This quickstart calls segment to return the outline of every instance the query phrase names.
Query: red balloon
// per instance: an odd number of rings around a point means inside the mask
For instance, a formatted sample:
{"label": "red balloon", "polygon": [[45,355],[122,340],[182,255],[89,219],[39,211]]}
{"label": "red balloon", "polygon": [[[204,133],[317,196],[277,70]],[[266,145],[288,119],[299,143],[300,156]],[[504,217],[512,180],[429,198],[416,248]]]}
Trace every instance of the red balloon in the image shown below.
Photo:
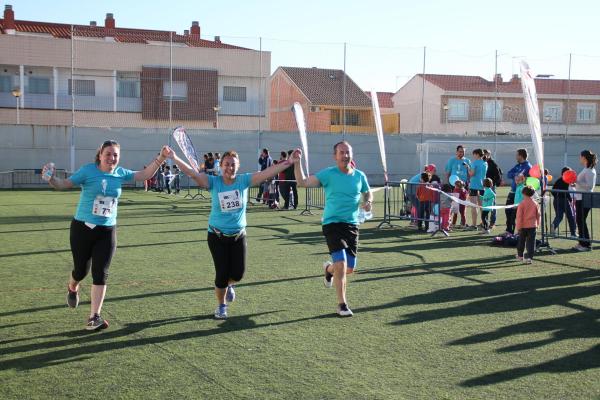
{"label": "red balloon", "polygon": [[563,181],[568,184],[572,184],[576,182],[577,180],[577,175],[576,171],[572,170],[567,170],[569,171],[565,171],[562,176]]}
{"label": "red balloon", "polygon": [[537,165],[532,166],[529,171],[529,176],[531,177],[538,178],[538,180],[541,176],[541,173],[539,164],[535,164]]}

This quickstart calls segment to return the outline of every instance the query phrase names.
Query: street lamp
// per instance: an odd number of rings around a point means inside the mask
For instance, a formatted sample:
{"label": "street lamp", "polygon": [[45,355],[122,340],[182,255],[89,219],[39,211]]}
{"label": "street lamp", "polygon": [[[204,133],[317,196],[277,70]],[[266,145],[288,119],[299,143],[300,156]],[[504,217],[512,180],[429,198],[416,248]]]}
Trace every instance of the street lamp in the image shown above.
{"label": "street lamp", "polygon": [[447,134],[448,132],[448,112],[449,108],[447,104],[443,104],[443,108],[445,116],[445,130]]}
{"label": "street lamp", "polygon": [[16,101],[16,118],[17,124],[20,124],[20,117],[19,104],[19,100],[21,96],[21,90],[18,88],[16,88],[12,90],[12,95],[15,97]]}
{"label": "street lamp", "polygon": [[218,129],[219,129],[219,112],[221,108],[219,105],[217,105],[213,107],[214,112],[215,110],[216,119],[215,128]]}

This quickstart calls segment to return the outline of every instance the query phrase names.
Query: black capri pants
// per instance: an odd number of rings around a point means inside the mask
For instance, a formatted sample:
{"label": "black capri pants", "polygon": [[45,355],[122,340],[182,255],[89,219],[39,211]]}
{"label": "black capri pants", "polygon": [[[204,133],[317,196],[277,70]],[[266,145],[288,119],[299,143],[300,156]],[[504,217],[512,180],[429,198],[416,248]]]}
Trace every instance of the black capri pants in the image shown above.
{"label": "black capri pants", "polygon": [[75,281],[82,281],[89,272],[91,267],[93,282],[94,285],[105,285],[108,277],[108,270],[112,259],[115,253],[117,244],[117,233],[116,226],[103,226],[97,225],[92,229],[86,226],[84,222],[73,219],[70,228],[70,242],[74,265],[72,276]]}
{"label": "black capri pants", "polygon": [[226,288],[231,280],[238,282],[243,278],[246,267],[246,259],[247,245],[245,232],[238,237],[233,237],[221,236],[209,231],[207,239],[208,245],[212,255],[215,269],[215,287],[222,289]]}

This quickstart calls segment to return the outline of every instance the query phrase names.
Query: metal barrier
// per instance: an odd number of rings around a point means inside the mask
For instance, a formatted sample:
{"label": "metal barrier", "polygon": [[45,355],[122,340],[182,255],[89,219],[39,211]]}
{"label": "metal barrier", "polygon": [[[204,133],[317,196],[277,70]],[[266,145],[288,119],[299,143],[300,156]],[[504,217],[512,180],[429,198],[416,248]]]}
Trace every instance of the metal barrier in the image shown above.
{"label": "metal barrier", "polygon": [[427,228],[430,223],[435,223],[437,227],[435,231],[431,232],[433,236],[440,231],[447,236],[448,232],[442,229],[441,195],[437,192],[433,192],[429,200],[423,203],[418,202],[417,191],[420,186],[424,187],[430,185],[423,183],[395,182],[388,182],[384,190],[384,214],[383,219],[377,227],[378,230],[385,225],[394,226],[392,220],[408,221],[420,228],[423,224]]}
{"label": "metal barrier", "polygon": [[[593,211],[595,209],[600,209],[600,193],[575,191],[569,191],[554,189],[547,189],[543,198],[548,200],[542,201],[542,211],[541,238],[542,244],[549,248],[554,253],[553,249],[549,245],[549,239],[556,239],[576,241],[590,244],[595,243],[600,243],[600,238],[595,238],[594,233],[594,219],[599,218],[598,213]],[[575,200],[578,196],[582,200]]]}
{"label": "metal barrier", "polygon": [[299,215],[312,215],[311,209],[318,209],[322,210],[325,206],[325,199],[324,190],[322,186],[312,188],[305,188],[305,209]]}
{"label": "metal barrier", "polygon": [[[41,188],[47,187],[48,183],[41,178],[41,169],[15,169],[17,170],[7,171],[0,173],[0,188],[7,189]],[[56,170],[55,176],[59,178],[64,179],[68,177],[66,170]]]}

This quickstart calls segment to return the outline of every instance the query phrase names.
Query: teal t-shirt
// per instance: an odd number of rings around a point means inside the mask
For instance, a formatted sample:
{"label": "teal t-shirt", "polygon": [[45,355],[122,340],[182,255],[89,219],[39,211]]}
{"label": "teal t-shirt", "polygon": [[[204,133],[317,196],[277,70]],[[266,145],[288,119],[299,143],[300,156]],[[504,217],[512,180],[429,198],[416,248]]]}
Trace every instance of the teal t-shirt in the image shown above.
{"label": "teal t-shirt", "polygon": [[211,211],[209,217],[209,231],[213,233],[213,227],[226,234],[236,234],[247,226],[246,217],[246,209],[248,197],[248,189],[251,183],[252,173],[237,174],[235,181],[230,185],[225,184],[222,176],[216,176],[208,175],[209,189],[211,193]]}
{"label": "teal t-shirt", "polygon": [[472,162],[471,167],[474,172],[474,176],[471,176],[470,181],[469,188],[477,190],[484,190],[483,181],[486,177],[487,169],[487,162],[482,159],[477,159]]}
{"label": "teal t-shirt", "polygon": [[463,165],[466,163],[470,168],[471,164],[471,161],[465,157],[461,159],[457,159],[456,157],[451,157],[453,158],[449,159],[445,167],[445,171],[451,175],[456,175],[460,180],[464,182],[468,182],[468,171],[467,166]]}
{"label": "teal t-shirt", "polygon": [[82,190],[75,216],[76,220],[102,226],[116,226],[118,199],[121,194],[121,187],[123,182],[128,182],[133,180],[135,172],[118,166],[112,173],[101,171],[95,163],[90,163],[83,166],[72,175],[69,179],[74,185],[81,186]]}
{"label": "teal t-shirt", "polygon": [[521,183],[517,185],[515,191],[514,204],[517,205],[523,200],[523,194],[522,192],[524,185],[525,187],[524,183]]}
{"label": "teal t-shirt", "polygon": [[486,207],[493,206],[494,204],[495,199],[496,195],[494,191],[491,188],[487,187],[489,188],[485,188],[483,196],[481,196],[482,204],[483,209],[486,210]]}
{"label": "teal t-shirt", "polygon": [[349,174],[343,174],[336,165],[320,171],[315,175],[323,187],[325,194],[325,207],[322,219],[323,225],[334,223],[341,223],[358,224],[358,219],[360,199],[360,195],[370,190],[366,176],[362,171],[355,169]]}

